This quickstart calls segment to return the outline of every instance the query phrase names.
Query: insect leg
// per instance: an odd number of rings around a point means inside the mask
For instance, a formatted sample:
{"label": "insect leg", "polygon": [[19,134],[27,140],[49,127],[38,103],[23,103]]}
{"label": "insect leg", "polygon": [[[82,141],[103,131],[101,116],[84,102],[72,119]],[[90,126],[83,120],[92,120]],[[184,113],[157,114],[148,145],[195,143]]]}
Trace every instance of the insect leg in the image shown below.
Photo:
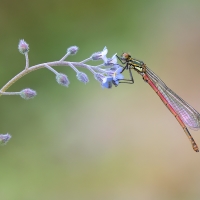
{"label": "insect leg", "polygon": [[[130,79],[128,80],[129,79],[121,79],[119,80],[123,80],[126,82],[118,82],[121,83],[133,84],[134,82],[134,81],[131,69],[129,69],[131,68],[127,66],[129,65],[127,64],[124,68],[121,73],[127,68],[128,67],[129,73],[130,75]],[[128,82],[129,80],[130,82]]]}

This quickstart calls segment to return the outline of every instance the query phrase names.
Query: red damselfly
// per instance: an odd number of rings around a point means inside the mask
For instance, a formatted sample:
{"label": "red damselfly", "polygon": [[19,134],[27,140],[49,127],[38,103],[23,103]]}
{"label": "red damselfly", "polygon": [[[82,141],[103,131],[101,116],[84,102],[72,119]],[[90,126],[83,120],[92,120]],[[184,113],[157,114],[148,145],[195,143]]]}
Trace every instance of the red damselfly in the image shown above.
{"label": "red damselfly", "polygon": [[196,143],[187,128],[188,127],[194,130],[196,130],[200,129],[200,114],[191,106],[181,98],[169,88],[166,85],[160,78],[141,61],[136,59],[133,59],[130,54],[126,53],[123,53],[121,57],[117,56],[120,61],[125,65],[121,73],[126,69],[129,70],[131,80],[124,79],[119,83],[126,83],[133,84],[134,80],[132,74],[131,69],[133,69],[139,73],[142,77],[145,82],[147,82],[160,98],[162,101],[170,111],[175,117],[183,129],[190,141],[194,150],[194,151],[199,152],[199,149]]}

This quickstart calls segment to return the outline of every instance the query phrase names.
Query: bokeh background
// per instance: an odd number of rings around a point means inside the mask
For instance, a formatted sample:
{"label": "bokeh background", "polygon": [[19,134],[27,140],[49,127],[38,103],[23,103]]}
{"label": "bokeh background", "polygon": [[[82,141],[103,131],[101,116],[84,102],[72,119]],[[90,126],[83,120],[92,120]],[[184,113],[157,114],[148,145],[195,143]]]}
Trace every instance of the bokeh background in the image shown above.
{"label": "bokeh background", "polygon": [[[5,133],[9,132],[12,136],[11,141],[5,146],[0,147],[0,200],[64,200],[68,199],[73,200],[133,200],[172,200],[193,200],[200,199],[200,154],[194,152],[181,127],[150,87],[134,72],[135,85],[124,84],[110,90],[102,89],[99,84],[88,71],[84,70],[90,78],[90,82],[86,86],[77,80],[74,71],[67,67],[56,67],[58,71],[67,74],[71,82],[69,88],[62,87],[56,83],[54,74],[45,69],[38,70],[24,77],[13,85],[8,91],[19,91],[28,87],[37,90],[38,96],[32,100],[26,101],[17,96],[1,96],[0,101],[0,132]],[[24,39],[30,44],[30,65],[51,61],[58,60],[65,54],[67,48],[72,45],[77,45],[80,49],[77,55],[68,58],[72,61],[80,61],[88,57],[94,52],[102,50],[105,45],[109,49],[108,58],[115,53],[129,52],[134,57],[142,60],[172,89],[196,109],[200,111],[200,0],[153,0],[149,1],[141,0],[108,1],[76,0],[12,1],[0,0],[0,85],[2,86],[25,67],[25,59],[17,50],[19,39]],[[200,132],[190,131],[196,141],[200,146]],[[94,66],[99,63],[91,62]]]}

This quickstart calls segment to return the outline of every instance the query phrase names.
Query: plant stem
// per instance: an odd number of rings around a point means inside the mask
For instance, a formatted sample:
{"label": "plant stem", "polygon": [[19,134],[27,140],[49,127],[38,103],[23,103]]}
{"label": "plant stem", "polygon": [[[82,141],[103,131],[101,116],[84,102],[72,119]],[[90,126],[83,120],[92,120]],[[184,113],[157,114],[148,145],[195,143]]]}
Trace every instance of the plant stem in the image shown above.
{"label": "plant stem", "polygon": [[9,87],[11,87],[13,84],[24,76],[36,70],[43,68],[45,68],[46,65],[48,65],[52,67],[59,66],[68,66],[72,65],[78,67],[82,67],[88,69],[93,73],[93,70],[91,70],[96,68],[93,66],[87,65],[83,63],[77,62],[58,61],[54,61],[52,62],[43,63],[27,68],[26,68],[19,73],[15,76],[2,87],[0,91],[0,96],[2,95],[1,93],[7,91]]}
{"label": "plant stem", "polygon": [[25,69],[27,70],[29,67],[29,62],[28,53],[29,52],[25,53],[26,64]]}

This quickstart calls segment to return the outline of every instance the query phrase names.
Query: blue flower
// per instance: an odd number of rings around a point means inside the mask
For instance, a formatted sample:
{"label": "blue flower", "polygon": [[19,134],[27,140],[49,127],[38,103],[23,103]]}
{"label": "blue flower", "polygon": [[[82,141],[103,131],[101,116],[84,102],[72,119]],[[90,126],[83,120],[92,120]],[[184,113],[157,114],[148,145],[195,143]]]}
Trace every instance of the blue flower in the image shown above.
{"label": "blue flower", "polygon": [[103,88],[111,88],[112,86],[113,77],[111,76],[105,76],[103,79],[102,84],[101,84]]}
{"label": "blue flower", "polygon": [[119,84],[119,80],[123,79],[124,77],[121,73],[123,69],[123,67],[118,67],[113,74],[113,77],[112,75],[114,83],[117,85]]}
{"label": "blue flower", "polygon": [[111,68],[106,71],[106,73],[107,75],[112,77],[113,81],[112,81],[115,86],[117,86],[119,84],[119,80],[123,79],[124,78],[122,74],[121,73],[123,69],[124,68],[119,65],[115,64],[111,67]]}
{"label": "blue flower", "polygon": [[106,75],[102,80],[101,84],[103,88],[111,88],[112,86],[112,84],[115,84],[113,85],[118,86],[120,80],[124,78],[122,74],[121,73],[123,69],[124,68],[120,66],[115,64],[112,68],[106,70],[107,77]]}
{"label": "blue flower", "polygon": [[118,54],[115,54],[111,57],[113,58],[107,58],[105,54],[102,58],[104,62],[104,65],[107,66],[112,65],[116,65],[117,63],[117,59],[116,55]]}

